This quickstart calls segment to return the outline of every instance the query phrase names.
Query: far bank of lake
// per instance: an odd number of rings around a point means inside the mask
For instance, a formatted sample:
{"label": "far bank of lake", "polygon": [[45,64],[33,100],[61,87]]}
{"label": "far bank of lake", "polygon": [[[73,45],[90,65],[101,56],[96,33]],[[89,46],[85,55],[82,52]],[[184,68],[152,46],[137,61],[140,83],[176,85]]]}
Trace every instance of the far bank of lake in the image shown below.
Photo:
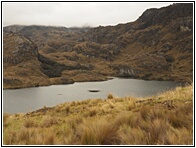
{"label": "far bank of lake", "polygon": [[97,98],[106,99],[109,93],[113,94],[114,96],[123,97],[127,96],[142,97],[152,96],[165,91],[173,89],[181,84],[177,82],[165,81],[149,81],[133,79],[118,78],[114,78],[107,81],[95,82],[77,82],[73,84],[63,85],[56,85],[40,87],[28,88],[20,89],[16,89],[8,90],[10,89],[3,90],[3,112],[12,113],[24,113],[36,110],[41,108],[44,106],[51,107],[49,106],[54,106],[61,103],[88,99],[92,99]]}

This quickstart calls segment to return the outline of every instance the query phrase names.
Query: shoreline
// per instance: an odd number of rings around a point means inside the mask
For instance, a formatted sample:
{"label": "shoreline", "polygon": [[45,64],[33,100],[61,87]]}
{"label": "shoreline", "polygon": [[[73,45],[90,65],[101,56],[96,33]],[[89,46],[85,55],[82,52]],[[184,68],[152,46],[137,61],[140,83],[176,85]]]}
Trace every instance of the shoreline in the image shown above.
{"label": "shoreline", "polygon": [[[3,119],[3,126],[4,124],[3,133],[4,139],[3,143],[7,145],[25,144],[42,144],[46,145],[50,144],[73,145],[104,144],[104,141],[91,141],[92,138],[101,139],[102,134],[108,140],[115,136],[115,140],[111,140],[109,144],[130,145],[134,144],[153,145],[162,143],[166,145],[170,144],[172,145],[181,144],[191,144],[193,136],[192,134],[193,126],[192,124],[193,120],[193,112],[192,108],[193,98],[193,85],[184,88],[178,87],[174,90],[165,92],[156,96],[137,99],[132,97],[119,98],[109,95],[107,99],[91,99],[80,101],[67,102],[51,107],[44,107],[36,111],[22,114],[12,114],[12,115],[4,113]],[[161,137],[158,141],[148,134],[153,135],[154,132],[156,132],[157,137]],[[33,135],[29,137],[21,138],[24,132]],[[130,141],[130,134],[126,132],[127,130],[131,132],[134,139]],[[43,138],[39,133],[44,133],[46,134]],[[70,137],[65,142],[64,138],[66,137]],[[185,139],[178,138],[184,135]],[[170,136],[175,137],[171,141]],[[78,136],[74,136],[76,132]],[[51,139],[52,134],[52,141],[47,139]],[[86,133],[90,134],[89,137]],[[142,128],[142,134],[140,133]],[[129,138],[127,140],[123,138]],[[167,136],[163,135],[167,134]]]}
{"label": "shoreline", "polygon": [[86,81],[86,80],[77,81],[73,81],[73,83],[61,83],[53,84],[39,85],[33,86],[35,85],[29,86],[22,86],[10,87],[4,88],[3,86],[3,90],[7,90],[22,89],[29,88],[40,87],[45,86],[60,85],[69,85],[79,82],[99,82],[111,80],[115,78],[126,79],[134,79],[138,80],[151,81],[169,81],[173,82],[182,83],[182,85],[188,85],[194,83],[192,82],[194,81],[190,82],[183,80],[179,81],[181,80],[176,80],[171,78],[165,79],[143,79],[140,77],[131,77],[115,76],[107,76],[109,77],[104,77],[104,81],[103,79],[90,80]]}
{"label": "shoreline", "polygon": [[[8,113],[13,113],[26,112],[33,111],[42,107],[45,106],[49,107],[57,105],[61,103],[67,102],[71,102],[80,100],[84,100],[94,98],[104,98],[108,95],[111,94],[115,95],[119,97],[133,96],[138,97],[142,97],[153,96],[166,91],[175,89],[175,88],[183,85],[182,84],[169,81],[147,81],[134,79],[114,78],[113,76],[113,80],[94,82],[77,82],[72,85],[62,85],[54,86],[56,85],[50,86],[45,86],[38,88],[23,89],[14,91],[10,90],[4,91],[5,95],[4,102],[7,107],[3,110]],[[17,103],[18,105],[13,108],[9,107],[14,100],[18,100]],[[25,106],[23,107],[19,104],[29,104],[30,101],[34,105],[28,108]],[[27,91],[29,95],[25,95]],[[40,104],[36,105],[38,101]]]}

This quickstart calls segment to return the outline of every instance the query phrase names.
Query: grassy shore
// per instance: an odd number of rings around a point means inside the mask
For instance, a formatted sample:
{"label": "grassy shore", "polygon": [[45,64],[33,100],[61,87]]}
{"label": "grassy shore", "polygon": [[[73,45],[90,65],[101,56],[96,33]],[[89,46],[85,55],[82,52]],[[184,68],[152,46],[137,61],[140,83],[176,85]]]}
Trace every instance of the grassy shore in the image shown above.
{"label": "grassy shore", "polygon": [[17,114],[11,115],[4,113],[3,120],[3,144],[8,145],[193,145],[193,86],[188,86],[186,87],[179,87],[172,91],[169,91],[156,96],[145,98],[135,98],[131,97],[119,98],[109,94],[107,99],[89,99],[89,100],[65,103],[59,105],[51,108],[47,107],[43,107],[42,109],[29,113],[23,114]]}

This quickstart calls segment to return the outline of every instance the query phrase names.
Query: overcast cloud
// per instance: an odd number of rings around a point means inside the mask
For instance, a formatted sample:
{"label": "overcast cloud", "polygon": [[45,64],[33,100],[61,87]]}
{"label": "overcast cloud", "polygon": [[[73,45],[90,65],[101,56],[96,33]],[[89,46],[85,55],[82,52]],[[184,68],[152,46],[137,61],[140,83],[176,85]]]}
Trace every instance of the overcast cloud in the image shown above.
{"label": "overcast cloud", "polygon": [[109,25],[116,25],[120,23],[124,23],[131,22],[135,21],[146,9],[151,8],[158,8],[170,5],[173,3],[163,2],[131,2],[79,2],[41,2],[3,2],[3,26],[14,25],[12,24],[29,25],[38,25],[61,26],[70,27],[77,26],[79,27],[88,25],[95,27],[100,25],[104,26]]}

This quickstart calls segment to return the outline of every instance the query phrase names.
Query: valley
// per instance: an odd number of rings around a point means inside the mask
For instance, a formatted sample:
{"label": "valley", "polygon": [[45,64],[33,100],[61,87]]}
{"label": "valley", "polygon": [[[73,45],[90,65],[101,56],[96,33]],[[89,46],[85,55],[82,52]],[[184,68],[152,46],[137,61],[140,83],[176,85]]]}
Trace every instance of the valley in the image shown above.
{"label": "valley", "polygon": [[193,4],[185,3],[187,4],[175,4],[158,9],[148,9],[134,22],[123,24],[119,24],[115,26],[101,26],[93,28],[89,27],[79,28],[72,28],[34,25],[30,26],[15,25],[9,26],[3,28],[3,85],[4,89],[42,86],[58,84],[67,84],[84,81],[99,81],[106,80],[110,76],[115,76],[151,80],[168,80],[182,82],[192,83],[193,73],[193,10]]}
{"label": "valley", "polygon": [[193,39],[194,25],[193,10],[195,4],[190,3],[175,3],[166,7],[147,9],[136,21],[110,26],[86,27],[47,26],[37,25],[12,25],[3,27],[3,85],[2,142],[5,145],[189,145],[193,145],[194,134],[193,119],[194,106],[193,95],[194,84],[193,75],[194,69],[193,64],[194,52]]}

